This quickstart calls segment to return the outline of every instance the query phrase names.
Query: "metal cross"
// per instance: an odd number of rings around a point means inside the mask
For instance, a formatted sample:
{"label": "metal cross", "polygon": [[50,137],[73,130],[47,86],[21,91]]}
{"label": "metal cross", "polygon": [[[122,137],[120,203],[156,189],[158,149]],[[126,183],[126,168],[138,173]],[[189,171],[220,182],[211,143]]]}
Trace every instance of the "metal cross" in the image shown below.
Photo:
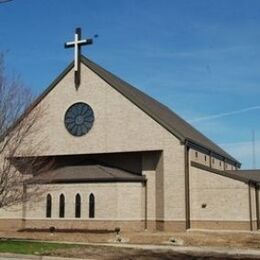
{"label": "metal cross", "polygon": [[75,87],[78,88],[80,84],[80,64],[81,50],[81,46],[85,45],[89,45],[93,43],[93,40],[91,39],[81,39],[81,28],[76,28],[74,41],[68,42],[65,43],[65,48],[69,48],[74,47],[74,72],[75,78],[74,76]]}

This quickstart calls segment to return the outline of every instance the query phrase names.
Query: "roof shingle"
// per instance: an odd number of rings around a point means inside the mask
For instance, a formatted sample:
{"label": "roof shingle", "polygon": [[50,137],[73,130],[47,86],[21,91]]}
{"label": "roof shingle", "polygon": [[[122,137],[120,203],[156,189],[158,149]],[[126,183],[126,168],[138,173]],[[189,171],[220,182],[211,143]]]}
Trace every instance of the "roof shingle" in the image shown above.
{"label": "roof shingle", "polygon": [[28,180],[27,183],[31,184],[34,183],[65,183],[78,182],[76,183],[83,182],[141,182],[145,181],[145,176],[143,176],[127,172],[127,171],[111,167],[100,165],[72,165],[68,166],[60,167],[59,168],[37,175]]}

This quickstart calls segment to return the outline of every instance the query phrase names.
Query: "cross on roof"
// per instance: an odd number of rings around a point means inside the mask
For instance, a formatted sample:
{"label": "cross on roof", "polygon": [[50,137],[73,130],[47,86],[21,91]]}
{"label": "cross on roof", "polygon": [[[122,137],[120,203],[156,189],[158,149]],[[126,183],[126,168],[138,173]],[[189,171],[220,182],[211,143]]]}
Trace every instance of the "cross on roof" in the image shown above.
{"label": "cross on roof", "polygon": [[85,45],[89,45],[93,43],[93,40],[91,39],[81,39],[81,28],[76,28],[75,33],[74,41],[68,42],[65,43],[65,48],[69,48],[74,47],[74,77],[75,87],[78,88],[80,84],[80,62],[81,50],[81,46]]}

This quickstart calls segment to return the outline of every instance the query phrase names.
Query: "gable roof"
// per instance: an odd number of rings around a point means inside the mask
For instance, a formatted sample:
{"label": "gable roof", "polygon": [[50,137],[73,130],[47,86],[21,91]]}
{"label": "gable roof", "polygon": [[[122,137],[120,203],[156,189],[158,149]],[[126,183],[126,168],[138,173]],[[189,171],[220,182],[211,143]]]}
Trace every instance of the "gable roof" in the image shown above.
{"label": "gable roof", "polygon": [[[142,110],[162,126],[175,136],[183,143],[187,143],[206,150],[211,153],[229,160],[240,167],[241,163],[234,158],[220,147],[197,130],[169,108],[123,80],[116,76],[82,55],[81,58],[81,62],[105,81],[111,86]],[[29,113],[31,109],[37,105],[63,78],[73,67],[73,61],[68,66],[34,102],[30,108],[25,113],[25,115]]]}
{"label": "gable roof", "polygon": [[174,112],[166,106],[154,99],[138,89],[114,75],[85,57],[83,55],[81,59],[84,64],[104,80],[115,89],[131,101],[161,125],[183,142],[187,141],[210,151],[231,161],[241,165],[238,161],[209,139],[193,127]]}

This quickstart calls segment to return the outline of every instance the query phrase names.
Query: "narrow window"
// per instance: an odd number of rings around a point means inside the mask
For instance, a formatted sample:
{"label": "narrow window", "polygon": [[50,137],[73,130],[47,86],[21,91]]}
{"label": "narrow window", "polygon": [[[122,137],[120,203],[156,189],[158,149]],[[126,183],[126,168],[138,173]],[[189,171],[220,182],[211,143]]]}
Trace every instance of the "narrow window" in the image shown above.
{"label": "narrow window", "polygon": [[195,152],[195,157],[198,158],[198,152]]}
{"label": "narrow window", "polygon": [[221,160],[219,163],[220,166],[222,166]]}
{"label": "narrow window", "polygon": [[204,159],[205,157],[205,161],[207,161],[207,156],[205,155]]}
{"label": "narrow window", "polygon": [[59,216],[60,218],[64,218],[65,216],[65,198],[63,194],[60,195],[59,204]]}
{"label": "narrow window", "polygon": [[77,194],[75,198],[75,216],[76,218],[80,218],[81,216],[81,198],[79,194]]}
{"label": "narrow window", "polygon": [[52,212],[52,198],[50,194],[48,194],[46,198],[46,216],[47,218],[51,218]]}
{"label": "narrow window", "polygon": [[91,193],[89,197],[89,218],[94,218],[95,216],[95,198],[93,194]]}

